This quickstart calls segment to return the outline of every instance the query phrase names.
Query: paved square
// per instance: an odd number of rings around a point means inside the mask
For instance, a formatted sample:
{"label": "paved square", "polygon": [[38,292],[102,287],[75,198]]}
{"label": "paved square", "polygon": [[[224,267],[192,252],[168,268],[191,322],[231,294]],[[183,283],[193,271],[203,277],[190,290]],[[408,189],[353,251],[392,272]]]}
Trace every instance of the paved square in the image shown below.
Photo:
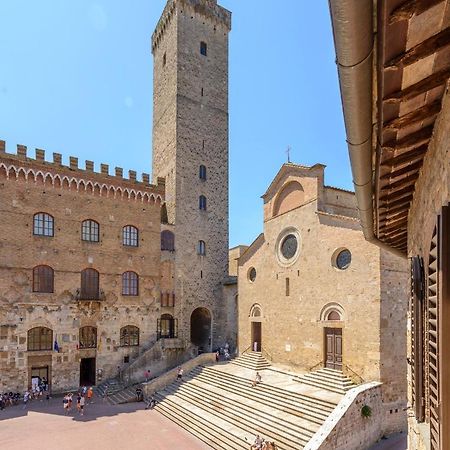
{"label": "paved square", "polygon": [[21,405],[7,408],[0,412],[0,447],[10,450],[69,450],[88,449],[165,450],[181,449],[186,450],[205,450],[211,448],[173,423],[157,412],[144,410],[144,403],[134,403],[114,406],[106,404],[101,400],[94,398],[94,403],[86,406],[85,416],[80,416],[74,407],[68,417],[63,414],[62,398],[53,398],[48,404],[44,401],[33,401],[25,411]]}

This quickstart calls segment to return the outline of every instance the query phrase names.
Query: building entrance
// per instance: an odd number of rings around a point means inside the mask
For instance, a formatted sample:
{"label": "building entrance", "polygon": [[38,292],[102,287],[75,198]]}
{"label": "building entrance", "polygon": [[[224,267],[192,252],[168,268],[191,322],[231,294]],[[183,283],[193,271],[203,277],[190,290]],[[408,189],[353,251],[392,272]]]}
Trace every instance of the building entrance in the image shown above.
{"label": "building entrance", "polygon": [[48,386],[49,378],[49,368],[48,366],[45,366],[41,367],[32,367],[31,372],[31,385],[32,389],[35,389],[40,383],[45,382]]}
{"label": "building entrance", "polygon": [[252,351],[254,351],[261,352],[262,346],[262,323],[260,322],[252,322],[252,331],[251,335],[252,337],[251,347]]}
{"label": "building entrance", "polygon": [[325,328],[325,367],[328,368],[338,370],[342,370],[342,328]]}
{"label": "building entrance", "polygon": [[96,358],[82,358],[80,364],[80,386],[91,386],[96,384],[96,379],[95,375],[96,367]]}

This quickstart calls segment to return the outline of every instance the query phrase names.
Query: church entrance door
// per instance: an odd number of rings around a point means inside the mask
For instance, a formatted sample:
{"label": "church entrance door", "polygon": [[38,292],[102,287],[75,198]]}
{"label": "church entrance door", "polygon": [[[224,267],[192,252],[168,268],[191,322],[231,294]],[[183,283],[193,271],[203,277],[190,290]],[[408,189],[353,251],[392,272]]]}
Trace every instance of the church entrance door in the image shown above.
{"label": "church entrance door", "polygon": [[80,386],[92,386],[96,384],[95,374],[96,366],[96,358],[82,358],[80,364]]}
{"label": "church entrance door", "polygon": [[254,351],[261,352],[262,346],[262,323],[260,322],[252,322],[252,334],[251,332],[252,338],[251,347],[252,351]]}
{"label": "church entrance door", "polygon": [[338,370],[342,370],[342,328],[325,328],[325,367],[328,368]]}

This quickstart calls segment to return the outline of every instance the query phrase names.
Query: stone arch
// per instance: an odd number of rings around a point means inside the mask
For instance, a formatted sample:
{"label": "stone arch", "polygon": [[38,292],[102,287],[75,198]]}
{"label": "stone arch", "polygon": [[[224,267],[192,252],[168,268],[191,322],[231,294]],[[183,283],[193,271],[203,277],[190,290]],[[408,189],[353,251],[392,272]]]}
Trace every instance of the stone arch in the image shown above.
{"label": "stone arch", "polygon": [[250,313],[249,316],[250,317],[252,321],[259,321],[262,319],[263,315],[262,308],[260,304],[254,303],[250,309]]}
{"label": "stone arch", "polygon": [[212,328],[212,319],[211,312],[207,308],[203,307],[199,307],[194,310],[191,315],[190,322],[190,334],[191,342],[199,348],[199,352],[207,352],[211,350]]}
{"label": "stone arch", "polygon": [[305,196],[303,186],[297,181],[292,181],[284,185],[281,190],[278,194],[275,200],[273,208],[273,212],[272,216],[274,217],[296,208],[300,206],[304,203],[304,198]]}
{"label": "stone arch", "polygon": [[323,322],[330,321],[337,322],[341,322],[345,319],[345,314],[344,309],[339,303],[333,302],[329,303],[322,308],[320,315],[320,321]]}

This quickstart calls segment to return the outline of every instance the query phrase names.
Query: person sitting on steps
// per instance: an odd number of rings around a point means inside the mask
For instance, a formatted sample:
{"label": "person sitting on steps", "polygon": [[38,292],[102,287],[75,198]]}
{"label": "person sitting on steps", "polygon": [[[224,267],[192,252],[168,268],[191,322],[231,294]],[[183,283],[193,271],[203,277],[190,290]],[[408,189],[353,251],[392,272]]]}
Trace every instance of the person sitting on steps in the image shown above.
{"label": "person sitting on steps", "polygon": [[255,378],[252,382],[252,387],[256,387],[257,385],[257,384],[261,383],[262,379],[260,374],[258,373],[260,372],[256,372]]}

